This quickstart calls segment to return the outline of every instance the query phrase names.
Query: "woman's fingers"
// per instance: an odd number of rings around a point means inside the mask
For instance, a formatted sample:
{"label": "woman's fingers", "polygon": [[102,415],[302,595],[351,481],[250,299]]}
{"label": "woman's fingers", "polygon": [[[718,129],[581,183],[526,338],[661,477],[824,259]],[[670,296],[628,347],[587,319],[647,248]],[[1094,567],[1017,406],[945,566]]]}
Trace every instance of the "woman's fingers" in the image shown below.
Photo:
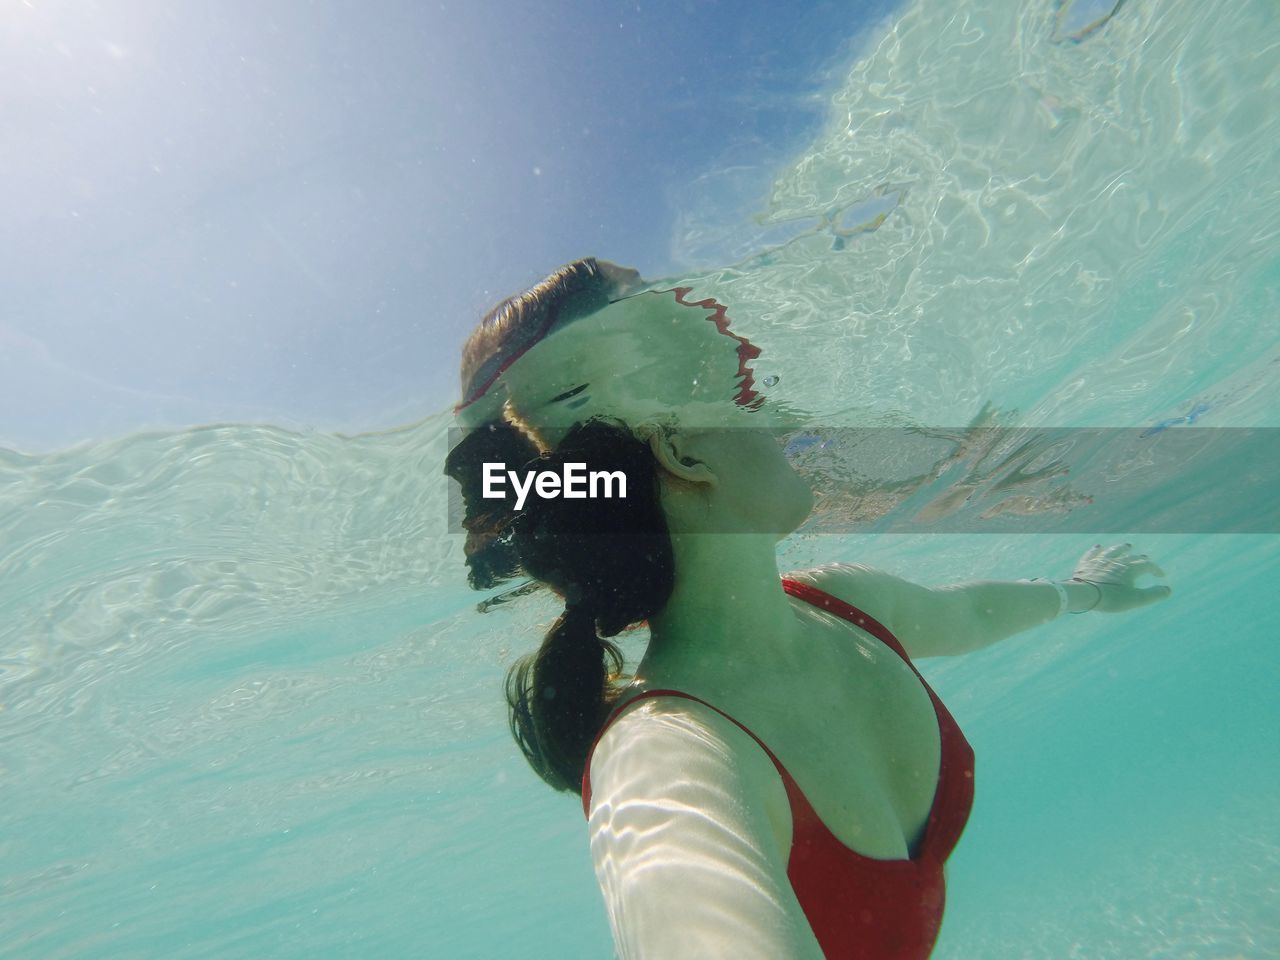
{"label": "woman's fingers", "polygon": [[1130,549],[1131,544],[1125,543],[1109,545],[1096,544],[1081,557],[1081,562],[1090,561],[1101,561],[1113,559],[1122,555]]}
{"label": "woman's fingers", "polygon": [[1161,577],[1165,576],[1164,571],[1154,562],[1144,555],[1135,559],[1130,563],[1129,568],[1136,576],[1145,573],[1149,573],[1154,576]]}
{"label": "woman's fingers", "polygon": [[1088,566],[1090,575],[1085,579],[1097,579],[1107,582],[1118,582],[1119,578],[1129,567],[1128,563],[1117,560],[1102,558],[1095,558]]}
{"label": "woman's fingers", "polygon": [[1107,609],[1122,610],[1145,606],[1168,597],[1172,591],[1166,584],[1142,588],[1134,584],[1140,577],[1147,574],[1157,577],[1165,577],[1164,570],[1146,554],[1130,555],[1131,542],[1107,545],[1096,544],[1084,554],[1077,566],[1074,576],[1101,585],[1109,585],[1117,590],[1109,600]]}

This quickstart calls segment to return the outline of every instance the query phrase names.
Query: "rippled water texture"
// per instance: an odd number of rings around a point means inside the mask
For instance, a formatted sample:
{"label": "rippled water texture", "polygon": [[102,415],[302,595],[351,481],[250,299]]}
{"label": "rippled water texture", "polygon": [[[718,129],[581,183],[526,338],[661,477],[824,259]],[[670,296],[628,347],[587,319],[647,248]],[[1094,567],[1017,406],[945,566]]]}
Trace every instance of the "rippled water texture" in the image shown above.
{"label": "rippled water texture", "polygon": [[[463,580],[460,537],[447,535],[443,464],[448,415],[397,430],[348,438],[237,424],[127,437],[34,457],[0,450],[0,953],[25,957],[500,956],[608,956],[610,943],[575,799],[551,794],[527,771],[507,731],[500,675],[556,611],[538,594],[479,614]],[[674,240],[695,288],[730,304],[735,326],[764,347],[757,374],[780,378],[772,394],[836,425],[886,422],[960,428],[984,413],[1032,427],[1124,427],[1166,436],[1188,428],[1280,426],[1277,267],[1280,27],[1272,0],[1222,5],[1125,0],[1101,26],[1068,37],[1054,2],[915,3],[888,22],[836,91],[822,135],[777,176],[755,219],[689,206]],[[924,666],[978,751],[979,790],[974,817],[949,869],[953,888],[938,957],[1257,958],[1277,955],[1277,834],[1275,536],[1150,535],[1139,544],[1169,571],[1174,600],[1128,617],[1075,617],[960,660]],[[1063,576],[1092,537],[979,535],[864,537],[807,532],[786,547],[786,564],[858,558],[928,584],[980,577]],[[1175,469],[1159,491],[1166,497],[1231,466],[1207,458]]]}
{"label": "rippled water texture", "polygon": [[[758,369],[781,376],[786,396],[822,412],[897,410],[932,425],[967,423],[988,400],[1040,426],[1135,426],[1187,413],[1199,401],[1212,406],[1202,424],[1274,425],[1278,224],[1275,6],[1261,1],[1231,7],[1130,3],[1085,42],[1054,42],[1054,3],[963,5],[915,4],[905,11],[853,70],[833,101],[830,121],[814,146],[778,175],[758,223],[685,223],[680,239],[686,256],[739,264],[698,275],[766,345]],[[796,234],[761,253],[779,229]],[[854,224],[874,229],[845,237]]]}

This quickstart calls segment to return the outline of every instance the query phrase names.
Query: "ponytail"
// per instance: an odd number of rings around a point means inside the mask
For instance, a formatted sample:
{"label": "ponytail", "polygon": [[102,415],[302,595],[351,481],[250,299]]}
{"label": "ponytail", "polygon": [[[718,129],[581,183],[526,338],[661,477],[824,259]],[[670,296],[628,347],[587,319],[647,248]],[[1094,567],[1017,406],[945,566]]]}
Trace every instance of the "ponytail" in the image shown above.
{"label": "ponytail", "polygon": [[583,606],[569,606],[555,622],[536,653],[520,659],[508,674],[506,688],[511,733],[535,772],[554,789],[580,792],[587,751],[619,695],[612,682],[620,678],[624,658],[616,645],[598,636],[593,615]]}
{"label": "ponytail", "polygon": [[545,636],[537,652],[519,659],[507,674],[506,687],[511,733],[535,772],[554,789],[579,793],[589,748],[622,693],[623,654],[615,644],[605,639],[655,614],[666,602],[674,584],[674,564],[669,535],[660,503],[657,466],[648,447],[626,429],[597,419],[573,428],[553,452],[538,458],[544,466],[584,460],[595,469],[622,470],[628,478],[628,497],[615,500],[545,500],[529,504],[515,523],[513,542],[525,571],[566,597],[566,608]]}

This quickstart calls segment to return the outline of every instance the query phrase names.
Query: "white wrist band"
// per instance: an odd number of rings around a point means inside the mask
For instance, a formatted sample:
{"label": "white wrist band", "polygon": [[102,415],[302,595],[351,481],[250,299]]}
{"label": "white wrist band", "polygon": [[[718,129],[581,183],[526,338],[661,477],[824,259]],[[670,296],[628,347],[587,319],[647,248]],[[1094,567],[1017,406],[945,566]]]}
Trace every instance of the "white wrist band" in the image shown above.
{"label": "white wrist band", "polygon": [[1067,592],[1061,583],[1051,580],[1045,580],[1041,578],[1032,578],[1030,582],[1041,582],[1046,583],[1054,587],[1058,595],[1059,601],[1059,608],[1054,618],[1061,616],[1063,612],[1067,610],[1069,604]]}

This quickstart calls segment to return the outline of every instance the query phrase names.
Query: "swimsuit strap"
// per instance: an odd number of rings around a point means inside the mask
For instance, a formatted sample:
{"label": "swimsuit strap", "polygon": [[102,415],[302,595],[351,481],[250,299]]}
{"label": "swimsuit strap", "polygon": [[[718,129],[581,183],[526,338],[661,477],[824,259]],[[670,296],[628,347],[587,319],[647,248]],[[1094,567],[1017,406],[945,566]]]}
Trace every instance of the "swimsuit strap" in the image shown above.
{"label": "swimsuit strap", "polygon": [[880,622],[853,605],[809,584],[800,581],[783,578],[782,584],[785,591],[790,594],[831,612],[857,625],[880,640],[896,652],[906,663],[911,664],[910,657],[895,636]]}

